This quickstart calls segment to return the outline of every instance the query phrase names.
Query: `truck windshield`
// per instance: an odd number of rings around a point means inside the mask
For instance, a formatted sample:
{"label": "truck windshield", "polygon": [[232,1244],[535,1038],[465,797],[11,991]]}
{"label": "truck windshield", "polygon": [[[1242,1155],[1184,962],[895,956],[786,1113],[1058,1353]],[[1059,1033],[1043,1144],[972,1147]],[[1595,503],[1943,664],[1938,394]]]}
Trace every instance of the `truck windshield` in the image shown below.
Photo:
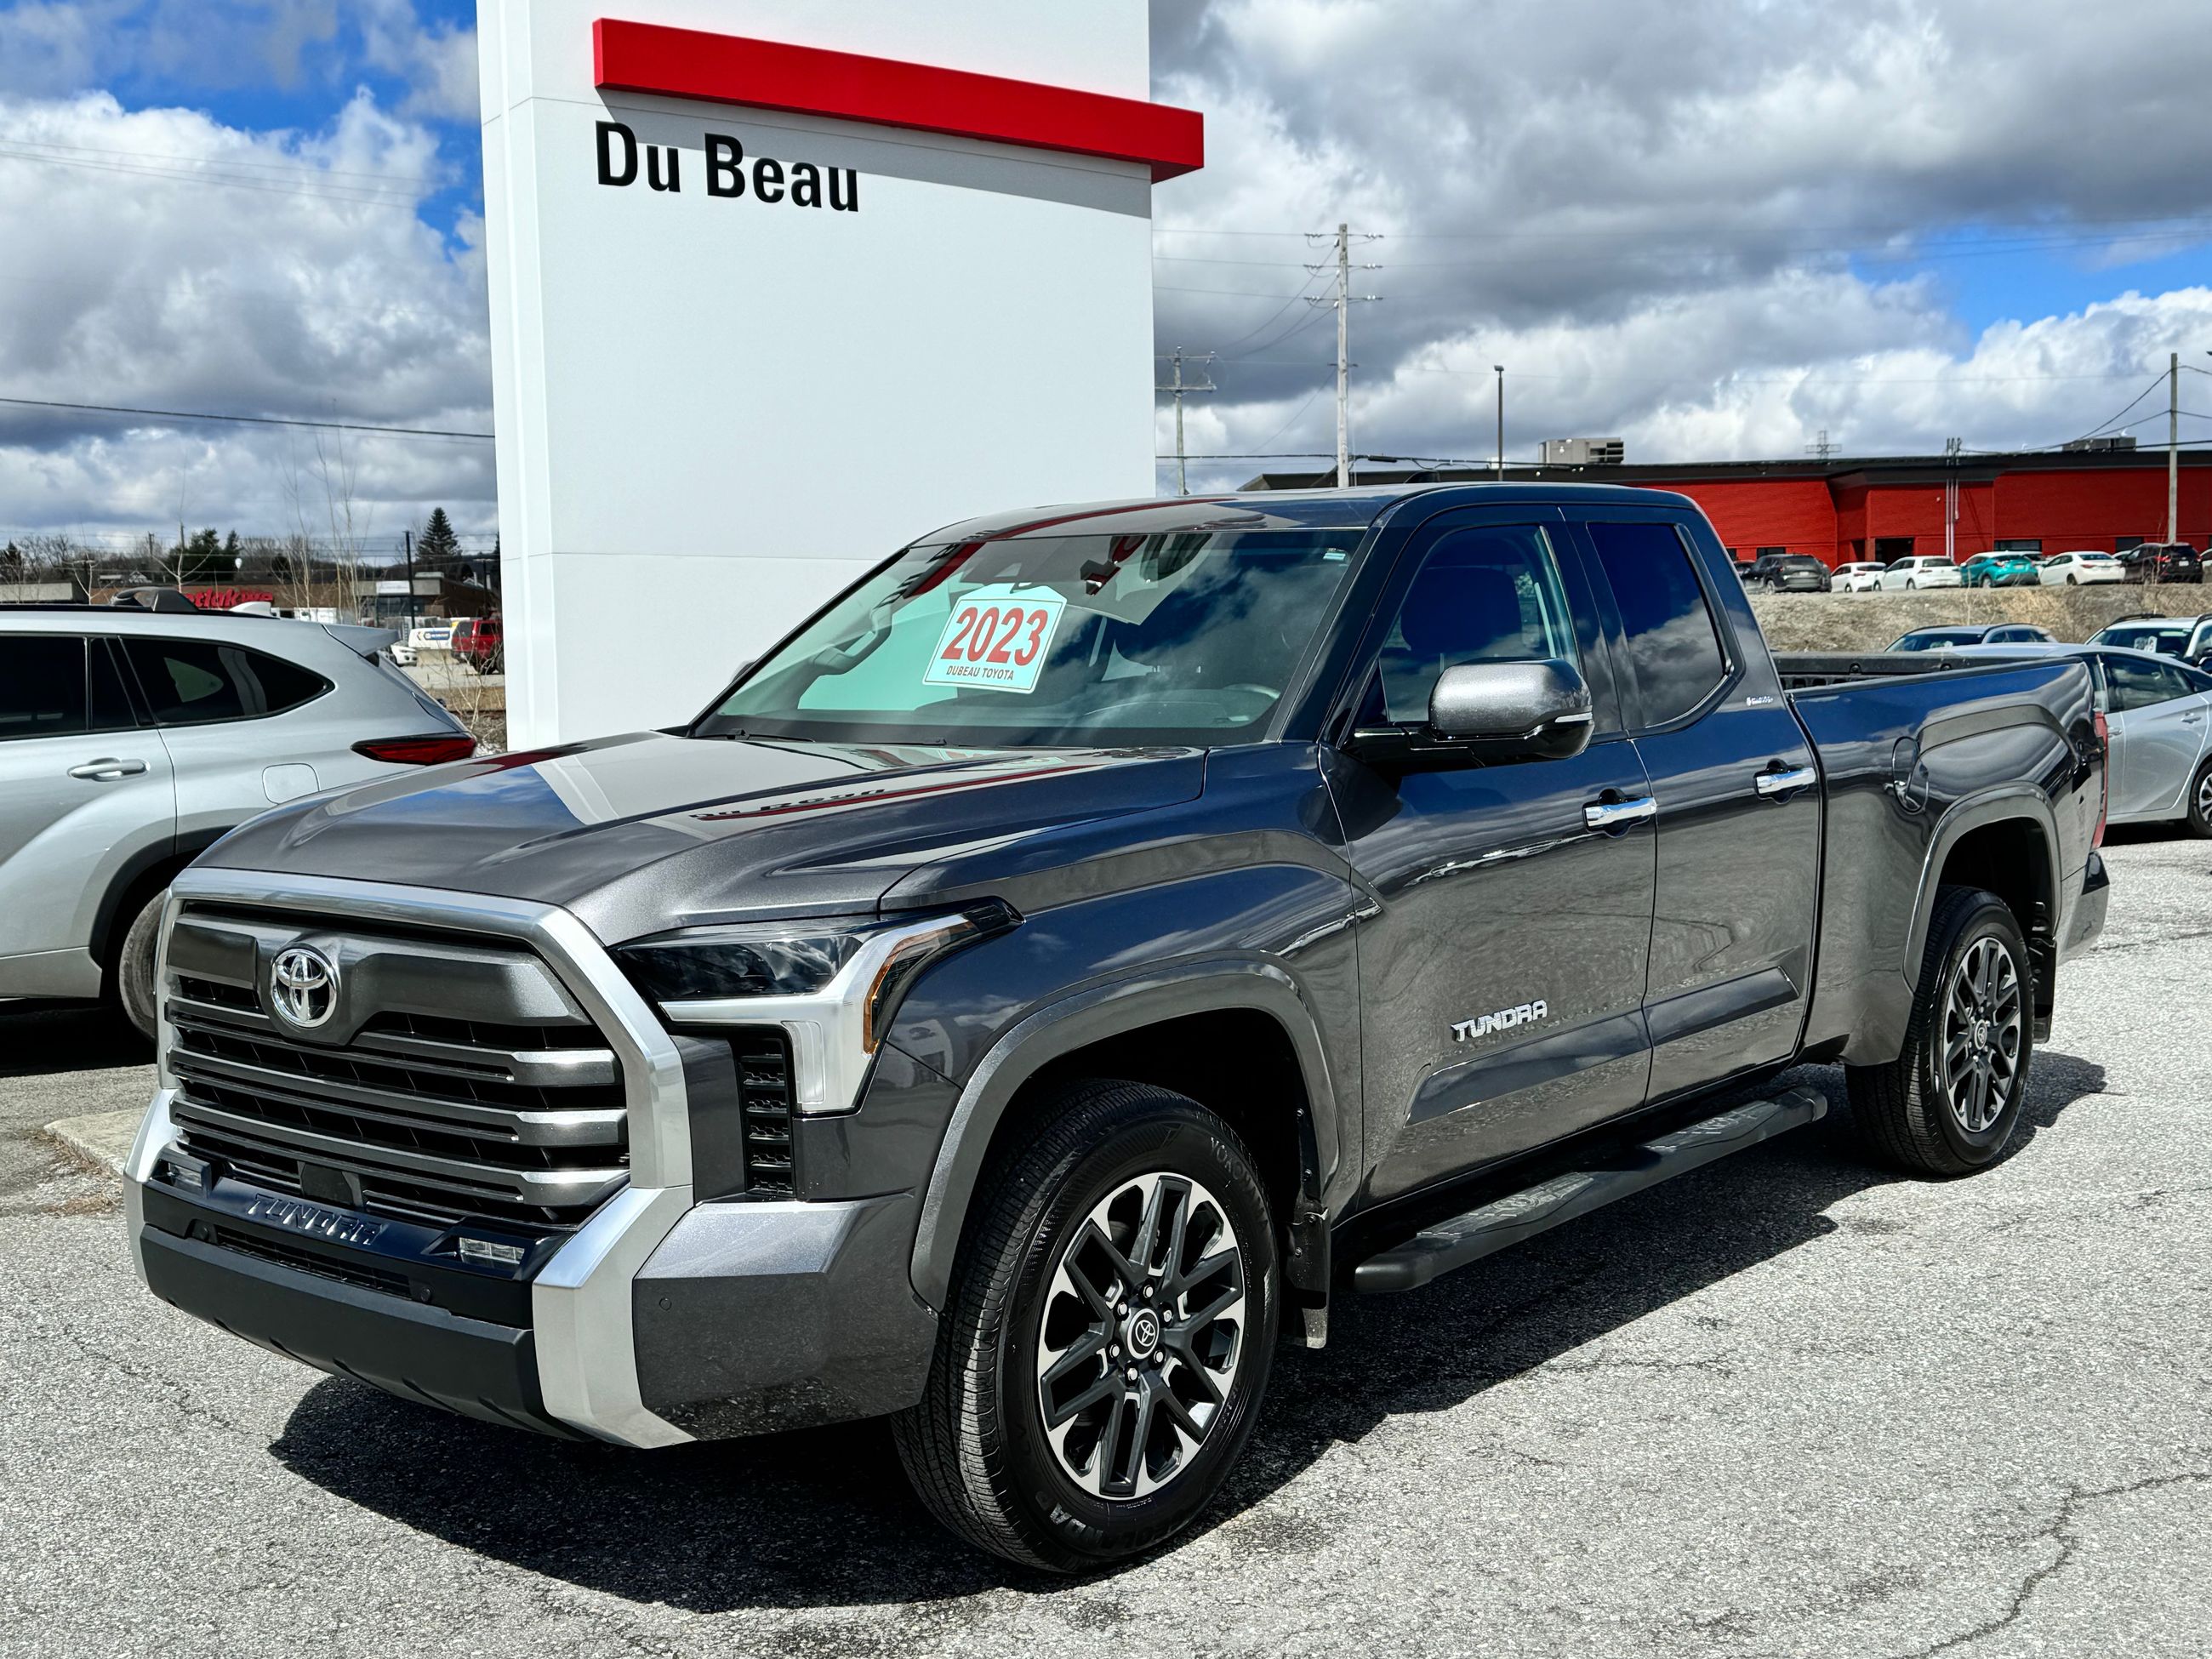
{"label": "truck windshield", "polygon": [[1326,621],[1352,569],[1361,530],[1296,530],[1028,538],[915,547],[873,574],[781,647],[695,728],[695,734],[984,747],[1232,744],[1256,740]]}

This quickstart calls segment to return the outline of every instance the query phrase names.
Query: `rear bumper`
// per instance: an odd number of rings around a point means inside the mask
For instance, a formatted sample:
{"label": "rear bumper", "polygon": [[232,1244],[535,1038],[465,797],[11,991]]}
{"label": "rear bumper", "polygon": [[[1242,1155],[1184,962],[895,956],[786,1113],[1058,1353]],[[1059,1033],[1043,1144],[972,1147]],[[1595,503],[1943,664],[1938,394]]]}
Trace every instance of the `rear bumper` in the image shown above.
{"label": "rear bumper", "polygon": [[2084,872],[2082,890],[2069,918],[2059,954],[2061,963],[2090,948],[2100,935],[2106,923],[2111,885],[2109,875],[2100,852],[2091,850]]}

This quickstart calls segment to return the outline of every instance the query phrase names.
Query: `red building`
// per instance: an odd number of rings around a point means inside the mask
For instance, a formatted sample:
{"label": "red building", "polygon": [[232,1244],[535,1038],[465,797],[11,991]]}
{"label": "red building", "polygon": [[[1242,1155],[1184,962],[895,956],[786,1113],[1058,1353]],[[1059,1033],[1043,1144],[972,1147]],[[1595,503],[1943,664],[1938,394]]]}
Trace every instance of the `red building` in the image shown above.
{"label": "red building", "polygon": [[[1732,552],[1746,561],[1767,551],[1814,555],[1830,564],[1944,552],[1946,501],[1955,485],[1954,557],[2000,549],[2045,553],[2088,549],[2111,552],[2165,537],[2167,490],[2166,453],[2147,449],[1933,457],[1505,468],[1506,480],[1620,483],[1677,491],[1698,501]],[[2184,450],[2180,457],[2179,538],[2202,549],[2212,544],[2212,453]],[[1357,469],[1358,483],[1481,482],[1497,476],[1489,469],[1413,470],[1367,465]],[[1261,475],[1253,489],[1310,488],[1334,483],[1331,473]]]}

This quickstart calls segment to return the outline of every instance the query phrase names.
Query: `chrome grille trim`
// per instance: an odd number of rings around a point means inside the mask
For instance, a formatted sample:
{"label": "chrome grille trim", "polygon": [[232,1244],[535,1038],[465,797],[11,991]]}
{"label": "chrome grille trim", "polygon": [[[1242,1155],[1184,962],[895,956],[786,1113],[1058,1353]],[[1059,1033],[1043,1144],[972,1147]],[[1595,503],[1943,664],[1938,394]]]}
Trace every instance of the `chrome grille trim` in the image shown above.
{"label": "chrome grille trim", "polygon": [[[599,1438],[641,1448],[680,1443],[693,1437],[646,1408],[639,1395],[630,1287],[635,1273],[692,1203],[690,1123],[682,1056],[667,1032],[588,929],[573,914],[548,903],[373,882],[231,870],[203,865],[184,871],[172,885],[156,964],[157,985],[168,985],[167,937],[186,905],[229,904],[373,926],[378,922],[515,941],[537,953],[596,1029],[617,1062],[628,1120],[629,1177],[557,1250],[532,1284],[532,1320],[542,1396],[550,1414]],[[134,1237],[144,1224],[137,1192],[173,1133],[176,1105],[175,1029],[165,1017],[158,1032],[158,1093],[134,1152],[126,1206]]]}

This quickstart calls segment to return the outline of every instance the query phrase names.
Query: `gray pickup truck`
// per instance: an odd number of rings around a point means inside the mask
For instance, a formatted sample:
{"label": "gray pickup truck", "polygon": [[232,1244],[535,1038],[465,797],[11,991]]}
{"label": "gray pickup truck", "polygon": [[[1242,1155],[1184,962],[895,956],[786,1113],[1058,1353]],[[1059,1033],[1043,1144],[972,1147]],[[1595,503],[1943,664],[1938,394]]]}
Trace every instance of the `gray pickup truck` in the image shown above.
{"label": "gray pickup truck", "polygon": [[1842,1061],[1856,1123],[1880,1157],[1929,1176],[1984,1168],[2012,1136],[2063,959],[2102,927],[2105,733],[2078,662],[1771,657],[1722,546],[1690,502],[1638,489],[1495,485],[1127,502],[991,517],[923,537],[806,622],[685,727],[465,763],[276,811],[226,838],[174,882],[162,937],[161,1083],[130,1164],[129,1228],[142,1276],[161,1299],[307,1364],[490,1421],[645,1448],[884,1414],[924,1502],[966,1539],[1016,1561],[1076,1571],[1157,1546],[1202,1513],[1254,1430],[1278,1342],[1324,1343],[1333,1296],[1407,1291],[1606,1202],[1820,1116],[1824,1097],[1759,1086],[1793,1064]]}

